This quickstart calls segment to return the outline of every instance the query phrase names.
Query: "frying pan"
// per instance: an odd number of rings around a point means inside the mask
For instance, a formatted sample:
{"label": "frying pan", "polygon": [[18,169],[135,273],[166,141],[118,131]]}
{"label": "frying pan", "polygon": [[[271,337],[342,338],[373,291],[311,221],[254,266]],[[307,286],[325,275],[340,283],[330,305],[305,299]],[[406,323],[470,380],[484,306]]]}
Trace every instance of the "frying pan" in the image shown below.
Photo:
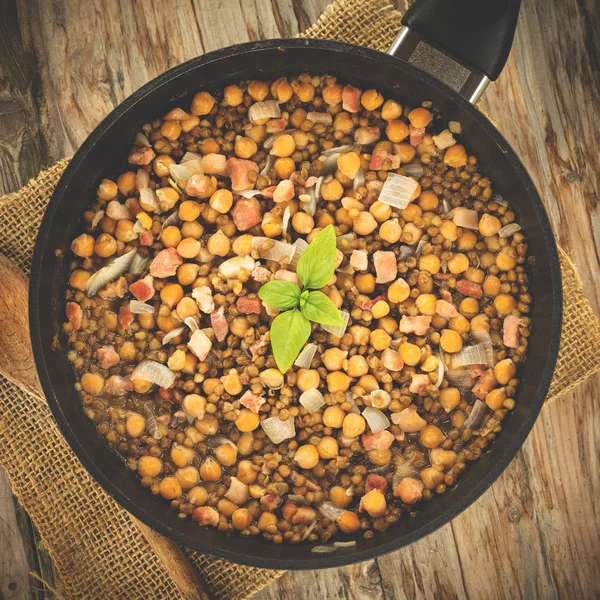
{"label": "frying pan", "polygon": [[[499,0],[481,3],[476,0],[420,0],[405,14],[401,33],[388,54],[333,41],[294,39],[254,42],[223,49],[186,62],[148,83],[109,114],[80,147],[65,171],[49,203],[37,238],[31,274],[29,314],[32,343],[40,381],[56,420],[78,458],[100,485],[134,516],[171,539],[196,550],[237,563],[275,569],[312,569],[338,566],[361,561],[395,550],[427,535],[465,510],[496,480],[521,447],[537,417],[549,387],[558,351],[562,314],[561,274],[555,241],[542,202],[522,163],[496,128],[473,105],[489,81],[497,78],[506,60],[516,25],[520,0]],[[245,539],[181,520],[163,499],[151,495],[98,434],[94,425],[83,413],[79,395],[74,388],[75,376],[64,348],[54,351],[51,346],[64,318],[63,296],[67,283],[71,240],[83,230],[82,216],[102,178],[116,175],[126,164],[131,141],[141,126],[177,105],[187,105],[198,88],[216,92],[228,84],[246,79],[269,79],[306,72],[335,74],[339,80],[363,89],[376,88],[384,95],[414,106],[431,99],[443,126],[450,120],[462,123],[462,138],[470,154],[476,155],[483,171],[493,179],[495,191],[508,201],[527,237],[535,262],[529,267],[532,329],[528,359],[519,372],[521,382],[516,397],[516,407],[503,423],[503,430],[483,457],[470,465],[455,487],[421,507],[413,518],[406,516],[395,526],[367,540],[357,535],[357,545],[324,555],[311,553],[309,545],[274,545],[262,538]],[[64,252],[65,260],[56,259],[57,248]]]}

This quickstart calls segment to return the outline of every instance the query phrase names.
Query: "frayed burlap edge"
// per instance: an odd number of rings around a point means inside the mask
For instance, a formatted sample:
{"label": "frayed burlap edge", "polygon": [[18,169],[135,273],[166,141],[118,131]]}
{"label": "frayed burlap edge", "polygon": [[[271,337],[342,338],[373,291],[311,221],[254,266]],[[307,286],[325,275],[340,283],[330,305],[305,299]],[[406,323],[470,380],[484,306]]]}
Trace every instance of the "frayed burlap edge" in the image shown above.
{"label": "frayed burlap edge", "polygon": [[[16,494],[38,529],[54,561],[60,580],[56,593],[62,598],[126,599],[173,598],[181,597],[159,560],[123,510],[90,477],[68,446],[57,427],[46,403],[19,390],[4,379],[0,379],[0,459],[10,478]],[[568,391],[600,369],[600,324],[586,299],[575,267],[565,252],[560,249],[564,296],[564,325],[557,365],[547,402]],[[0,197],[0,222],[2,226],[0,252],[12,259],[25,273],[29,273],[34,243],[43,214],[52,192],[69,159],[64,159],[42,173],[16,193]],[[401,13],[386,0],[336,0],[326,10],[317,23],[300,36],[341,40],[382,50],[387,48],[398,32]],[[280,576],[283,572],[239,566],[191,551],[187,551],[217,599],[241,600],[252,595]]]}

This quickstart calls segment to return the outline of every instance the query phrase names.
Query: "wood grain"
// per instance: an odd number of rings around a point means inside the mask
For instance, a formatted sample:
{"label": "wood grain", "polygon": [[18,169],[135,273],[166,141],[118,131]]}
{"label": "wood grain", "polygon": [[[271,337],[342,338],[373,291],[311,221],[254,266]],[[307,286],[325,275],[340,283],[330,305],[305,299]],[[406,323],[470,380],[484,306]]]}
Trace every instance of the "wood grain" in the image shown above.
{"label": "wood grain", "polygon": [[[420,542],[383,558],[347,568],[312,572],[290,572],[256,597],[260,600],[319,598],[591,598],[600,596],[600,431],[600,379],[599,375],[545,409],[519,455],[487,493],[457,519]],[[9,82],[11,98],[22,98],[23,130],[31,136],[31,151],[18,135],[0,137],[0,187],[14,189],[43,164],[46,156],[63,156],[73,151],[108,111],[151,78],[188,58],[231,44],[266,37],[292,36],[318,18],[328,0],[177,0],[167,3],[106,0],[83,3],[73,0],[19,0],[20,43],[0,35],[0,64],[23,65],[0,74],[0,133],[8,111],[3,103]],[[593,308],[600,314],[600,194],[598,141],[600,137],[600,33],[600,8],[596,0],[531,0],[523,3],[514,47],[503,75],[487,90],[482,106],[525,163],[544,200],[560,243],[568,250],[579,269]]]}

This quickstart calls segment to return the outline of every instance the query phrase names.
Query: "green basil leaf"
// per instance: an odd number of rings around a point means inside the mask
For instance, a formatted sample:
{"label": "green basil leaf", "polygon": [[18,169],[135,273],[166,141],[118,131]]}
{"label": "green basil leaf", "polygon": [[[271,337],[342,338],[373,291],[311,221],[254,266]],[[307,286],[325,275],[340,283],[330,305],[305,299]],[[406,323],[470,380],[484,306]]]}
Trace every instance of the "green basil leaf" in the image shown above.
{"label": "green basil leaf", "polygon": [[292,366],[300,351],[308,339],[311,333],[311,323],[304,317],[300,311],[293,309],[280,314],[272,321],[270,332],[270,339],[274,357],[279,370],[284,373]]}
{"label": "green basil leaf", "polygon": [[301,305],[301,311],[304,316],[311,321],[319,323],[323,325],[344,327],[344,321],[339,311],[328,297],[323,293],[319,291],[311,291],[308,295],[303,305]]}
{"label": "green basil leaf", "polygon": [[306,288],[318,289],[324,287],[334,274],[336,254],[336,239],[335,230],[332,225],[327,225],[316,237],[310,244],[300,258],[296,270],[296,272],[300,280]]}
{"label": "green basil leaf", "polygon": [[284,310],[295,308],[299,302],[300,290],[298,286],[288,281],[280,280],[272,280],[262,285],[258,292],[259,298],[272,307]]}

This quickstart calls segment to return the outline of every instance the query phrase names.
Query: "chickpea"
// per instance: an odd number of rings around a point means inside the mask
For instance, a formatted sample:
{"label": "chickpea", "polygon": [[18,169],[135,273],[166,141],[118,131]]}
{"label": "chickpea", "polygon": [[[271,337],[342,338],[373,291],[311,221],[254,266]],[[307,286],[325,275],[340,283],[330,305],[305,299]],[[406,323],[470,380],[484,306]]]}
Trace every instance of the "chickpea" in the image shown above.
{"label": "chickpea", "polygon": [[338,429],[342,427],[346,414],[340,406],[334,405],[326,408],[323,414],[322,420],[325,427],[337,428]]}
{"label": "chickpea", "polygon": [[259,415],[246,408],[243,408],[238,416],[235,421],[235,423],[238,429],[243,432],[247,432],[255,430],[259,425]]}
{"label": "chickpea", "polygon": [[303,234],[307,234],[311,232],[314,227],[314,221],[313,217],[302,211],[297,211],[293,216],[291,221],[293,229],[298,233]]}
{"label": "chickpea", "polygon": [[295,142],[293,137],[289,134],[283,134],[278,136],[275,140],[271,149],[270,154],[277,157],[289,157],[294,153],[295,149]]}
{"label": "chickpea", "polygon": [[466,151],[463,145],[456,144],[446,149],[444,156],[444,162],[450,166],[456,168],[462,167],[466,165],[468,159]]}
{"label": "chickpea", "polygon": [[482,331],[489,332],[490,327],[489,323],[489,319],[487,315],[483,314],[476,315],[471,321],[470,327],[473,332],[478,332]]}
{"label": "chickpea", "polygon": [[414,504],[418,502],[422,499],[422,493],[424,486],[422,482],[416,479],[408,477],[401,480],[396,489],[395,492],[405,504]]}
{"label": "chickpea", "polygon": [[251,254],[253,236],[249,234],[245,234],[238,237],[234,240],[232,248],[235,254],[242,256]]}
{"label": "chickpea", "polygon": [[458,228],[453,221],[444,221],[440,227],[440,234],[447,240],[453,242],[458,239]]}
{"label": "chickpea", "polygon": [[430,458],[432,465],[441,467],[444,469],[449,469],[453,467],[457,460],[458,456],[456,452],[450,450],[446,450],[438,447],[439,448],[432,449],[430,453]]}
{"label": "chickpea", "polygon": [[403,342],[399,347],[398,350],[400,357],[405,364],[411,366],[416,366],[420,362],[421,358],[421,351],[419,347],[411,343],[407,342]]}
{"label": "chickpea", "polygon": [[368,394],[375,391],[379,389],[379,383],[377,379],[371,374],[367,374],[360,377],[357,383],[357,387],[361,388]]}
{"label": "chickpea", "polygon": [[250,327],[250,324],[247,318],[243,316],[235,318],[230,324],[230,332],[234,335],[238,337],[243,338]]}
{"label": "chickpea", "polygon": [[439,200],[435,193],[431,191],[425,190],[427,191],[422,191],[420,195],[417,200],[420,207],[423,211],[433,211],[437,208],[439,204]]}
{"label": "chickpea", "polygon": [[137,379],[132,381],[134,391],[140,394],[148,393],[152,386],[152,382],[141,379]]}
{"label": "chickpea", "polygon": [[191,111],[194,115],[201,116],[209,114],[215,103],[215,99],[207,92],[203,91],[196,94],[195,95],[192,101],[191,107]]}
{"label": "chickpea", "polygon": [[253,453],[254,435],[250,432],[242,434],[237,442],[239,454],[243,456],[247,456]]}
{"label": "chickpea", "polygon": [[415,306],[419,311],[423,315],[434,316],[436,308],[436,303],[437,299],[435,295],[431,294],[420,294],[415,300]]}
{"label": "chickpea", "polygon": [[443,432],[435,425],[427,425],[420,433],[420,441],[423,446],[430,449],[438,447],[445,439]]}
{"label": "chickpea", "polygon": [[[372,274],[368,273],[360,273],[355,276],[354,283],[360,293],[369,294],[373,292],[375,288],[375,278]],[[389,296],[387,297],[393,302]]]}
{"label": "chickpea", "polygon": [[136,438],[140,436],[144,431],[146,423],[146,419],[139,413],[132,412],[127,415],[125,424],[127,435],[132,438]]}
{"label": "chickpea", "polygon": [[231,369],[227,375],[221,377],[221,381],[223,384],[225,392],[230,395],[234,396],[240,394],[243,388],[239,375],[235,369]]}
{"label": "chickpea", "polygon": [[378,489],[372,489],[362,497],[361,502],[362,507],[370,516],[375,518],[382,516],[385,512],[387,506],[384,494]]}
{"label": "chickpea", "polygon": [[377,221],[370,212],[365,211],[361,211],[358,215],[353,221],[353,228],[356,233],[360,235],[368,235],[374,231],[377,227]]}
{"label": "chickpea", "polygon": [[173,226],[168,226],[162,231],[161,238],[162,243],[167,247],[177,247],[181,240],[181,232],[177,227]]}
{"label": "chickpea", "polygon": [[[291,176],[295,169],[295,163],[291,158],[287,157],[276,158],[273,167],[278,178],[282,180],[287,179]],[[298,142],[297,137],[293,135],[295,142],[296,148],[298,148]]]}
{"label": "chickpea", "polygon": [[383,105],[381,112],[381,116],[383,120],[389,121],[394,119],[398,119],[402,114],[402,105],[395,101],[390,99],[386,101]]}
{"label": "chickpea", "polygon": [[469,267],[469,262],[468,258],[465,254],[459,253],[455,253],[448,261],[447,265],[449,271],[453,274],[459,274],[465,272]]}
{"label": "chickpea", "polygon": [[260,378],[262,383],[268,387],[272,389],[279,389],[283,386],[284,378],[282,372],[274,368],[270,368],[260,373]]}
{"label": "chickpea", "polygon": [[432,274],[435,274],[439,272],[441,264],[440,260],[438,256],[434,254],[428,254],[424,255],[422,254],[419,259],[419,269],[422,271],[426,271]]}
{"label": "chickpea", "polygon": [[384,100],[383,96],[378,92],[374,89],[370,89],[363,92],[361,96],[361,103],[367,111],[373,111],[383,104]]}
{"label": "chickpea", "polygon": [[175,477],[179,483],[181,488],[185,490],[188,490],[192,488],[198,483],[199,479],[199,474],[198,469],[190,465],[179,469],[175,473]]}
{"label": "chickpea", "polygon": [[391,337],[382,329],[374,329],[370,334],[369,343],[375,350],[379,351],[384,350],[390,346],[391,342]]}
{"label": "chickpea", "polygon": [[161,496],[166,499],[171,500],[180,497],[182,493],[182,489],[180,484],[176,477],[168,476],[161,480],[159,485],[160,491]]}
{"label": "chickpea", "polygon": [[178,467],[182,468],[189,465],[193,462],[195,456],[195,452],[190,448],[177,444],[173,444],[170,453],[170,457],[173,463]]}
{"label": "chickpea", "polygon": [[197,276],[199,268],[199,265],[191,263],[184,263],[178,267],[177,273],[177,277],[178,281],[181,285],[191,285],[195,280]]}
{"label": "chickpea", "polygon": [[94,253],[94,247],[95,241],[93,237],[87,234],[82,234],[74,239],[71,245],[71,250],[75,255],[83,258],[87,257],[91,257]]}
{"label": "chickpea", "polygon": [[477,241],[477,235],[472,231],[466,230],[464,228],[462,232],[456,241],[456,246],[459,251],[466,251],[473,250]]}
{"label": "chickpea", "polygon": [[213,435],[217,432],[219,425],[218,420],[214,417],[210,415],[206,415],[203,420],[197,419],[194,423],[195,427],[201,434],[206,435]]}
{"label": "chickpea", "polygon": [[515,268],[516,264],[516,260],[511,256],[503,251],[502,251],[497,254],[496,259],[496,266],[502,271],[509,271]]}
{"label": "chickpea", "polygon": [[322,199],[328,201],[336,201],[341,199],[344,194],[344,190],[341,183],[335,178],[331,178],[328,182],[328,180],[323,181],[320,190]]}
{"label": "chickpea", "polygon": [[231,516],[231,521],[234,528],[241,531],[249,527],[253,520],[253,517],[250,511],[246,508],[237,508]]}
{"label": "chickpea", "polygon": [[505,316],[511,314],[514,309],[516,305],[516,301],[514,297],[509,294],[500,294],[494,298],[494,305],[500,317]]}
{"label": "chickpea", "polygon": [[426,109],[421,107],[419,107],[410,111],[408,115],[408,119],[413,127],[420,128],[427,127],[430,123],[433,117],[432,113]]}
{"label": "chickpea", "polygon": [[374,304],[371,310],[372,317],[376,319],[382,318],[389,314],[390,310],[389,304],[385,300],[380,300]]}
{"label": "chickpea", "polygon": [[490,237],[495,235],[501,230],[502,225],[500,221],[497,217],[492,215],[488,213],[484,213],[481,218],[479,222],[479,230],[482,236],[486,237]]}
{"label": "chickpea", "polygon": [[356,413],[352,412],[346,414],[343,422],[342,431],[345,436],[351,438],[355,438],[364,433],[366,426],[366,422],[363,416]]}
{"label": "chickpea", "polygon": [[85,291],[88,281],[91,276],[90,272],[78,269],[72,272],[69,279],[69,285],[72,287],[81,291]]}
{"label": "chickpea", "polygon": [[181,130],[185,133],[191,132],[194,128],[198,126],[201,120],[195,115],[189,115],[189,118],[184,120],[180,121]]}
{"label": "chickpea", "polygon": [[343,392],[347,391],[349,389],[352,378],[346,374],[340,371],[336,371],[328,374],[326,379],[327,381],[328,390],[330,393]]}
{"label": "chickpea", "polygon": [[479,313],[479,302],[475,298],[467,297],[460,302],[459,306],[459,310],[464,316],[468,318],[472,318]]}
{"label": "chickpea", "polygon": [[319,454],[316,447],[309,444],[305,444],[297,449],[294,456],[294,461],[298,464],[300,468],[306,469],[310,469],[317,465],[319,461]]}
{"label": "chickpea", "polygon": [[315,91],[313,86],[309,83],[292,82],[292,87],[297,96],[300,101],[305,103],[313,101]]}
{"label": "chickpea", "polygon": [[203,506],[206,504],[208,497],[208,493],[205,488],[200,486],[196,486],[189,490],[187,494],[188,501],[195,506]]}
{"label": "chickpea", "polygon": [[347,361],[344,369],[350,377],[359,377],[369,372],[369,367],[366,360],[363,356],[359,355],[354,355]]}
{"label": "chickpea", "polygon": [[139,458],[137,464],[137,470],[139,475],[143,477],[157,477],[161,472],[163,467],[162,462],[158,458],[148,455]]}
{"label": "chickpea", "polygon": [[409,127],[405,122],[399,119],[390,119],[386,127],[386,135],[390,141],[394,143],[398,143],[408,137],[410,132]]}
{"label": "chickpea", "polygon": [[345,511],[341,516],[337,518],[336,522],[340,529],[345,533],[354,533],[360,529],[360,522],[359,518],[357,514],[351,511]]}
{"label": "chickpea", "polygon": [[448,322],[448,328],[456,332],[461,335],[469,331],[470,327],[469,321],[463,315],[459,315],[456,317],[451,318]]}
{"label": "chickpea", "polygon": [[452,353],[459,352],[462,348],[463,345],[462,340],[458,332],[449,329],[445,329],[442,333],[440,340],[440,345],[445,352]]}
{"label": "chickpea", "polygon": [[369,460],[375,465],[378,466],[383,466],[388,465],[392,457],[390,449],[385,449],[377,450],[379,449],[374,449],[367,452]]}
{"label": "chickpea", "polygon": [[179,207],[179,216],[182,221],[193,221],[197,219],[201,213],[201,205],[194,201],[190,200],[182,201]]}
{"label": "chickpea", "polygon": [[439,363],[438,359],[433,355],[429,355],[421,365],[421,369],[425,372],[430,373],[436,371]]}
{"label": "chickpea", "polygon": [[421,471],[421,479],[426,489],[432,490],[436,488],[439,484],[443,482],[444,478],[444,473],[435,467],[429,467]]}
{"label": "chickpea", "polygon": [[410,293],[410,287],[404,279],[400,278],[393,283],[389,286],[388,291],[388,300],[394,304],[397,304],[405,301],[409,297]]}
{"label": "chickpea", "polygon": [[290,116],[289,122],[292,127],[299,129],[306,119],[307,117],[307,111],[300,107],[297,107],[294,111]]}
{"label": "chickpea", "polygon": [[345,508],[353,501],[353,496],[347,494],[347,488],[337,485],[339,486],[333,486],[329,491],[329,500],[336,506],[341,508]]}
{"label": "chickpea", "polygon": [[114,181],[107,179],[103,179],[98,188],[97,193],[98,198],[106,201],[111,200],[116,197],[118,190],[118,186]]}
{"label": "chickpea", "polygon": [[231,208],[233,204],[233,195],[230,190],[224,189],[219,189],[214,192],[210,198],[209,204],[213,209],[222,214],[228,213]]}
{"label": "chickpea", "polygon": [[342,174],[351,179],[355,178],[360,168],[361,164],[359,155],[355,152],[347,152],[342,154],[338,157],[337,164],[338,169],[342,172]]}
{"label": "chickpea", "polygon": [[160,132],[162,136],[171,141],[173,141],[177,139],[181,133],[181,126],[178,121],[170,120],[166,120],[161,124]]}
{"label": "chickpea", "polygon": [[342,87],[338,84],[334,84],[327,86],[323,87],[322,92],[322,96],[325,103],[329,105],[334,105],[338,104],[342,102]]}
{"label": "chickpea", "polygon": [[247,91],[251,98],[255,101],[259,102],[264,100],[267,96],[269,92],[269,88],[267,84],[261,81],[252,81],[248,83]]}
{"label": "chickpea", "polygon": [[228,237],[221,230],[217,230],[209,239],[207,243],[207,249],[209,253],[215,256],[226,256],[229,252],[231,247],[231,243]]}
{"label": "chickpea", "polygon": [[379,223],[383,223],[391,218],[392,211],[392,207],[377,200],[369,207],[369,212],[375,219]]}
{"label": "chickpea", "polygon": [[104,387],[104,381],[103,377],[98,374],[92,373],[86,373],[81,377],[80,381],[83,391],[94,396],[98,396],[101,394]]}
{"label": "chickpea", "polygon": [[242,103],[243,99],[243,93],[239,86],[235,85],[229,85],[224,88],[224,100],[227,105],[232,106],[237,106]]}
{"label": "chickpea", "polygon": [[194,258],[200,253],[201,245],[199,241],[192,238],[186,238],[179,243],[177,247],[177,253],[183,258],[190,259]]}
{"label": "chickpea", "polygon": [[195,302],[192,298],[188,297],[184,297],[178,302],[176,309],[177,316],[182,320],[184,320],[188,317],[195,316],[198,312],[198,308]]}
{"label": "chickpea", "polygon": [[516,372],[516,367],[513,361],[509,358],[507,358],[498,362],[494,367],[494,374],[498,382],[502,385],[507,385],[511,379],[515,378]]}
{"label": "chickpea", "polygon": [[161,290],[160,295],[161,301],[165,304],[170,308],[174,308],[177,304],[183,297],[184,293],[183,289],[181,285],[177,283],[173,283],[165,285]]}
{"label": "chickpea", "polygon": [[272,95],[280,101],[285,102],[289,101],[293,94],[293,90],[291,86],[288,81],[284,78],[280,78],[273,83],[271,87],[271,91]]}
{"label": "chickpea", "polygon": [[200,477],[205,481],[219,481],[222,475],[222,471],[221,467],[218,462],[211,457],[207,457],[202,464],[199,469]]}
{"label": "chickpea", "polygon": [[380,328],[387,332],[390,336],[399,329],[399,325],[398,321],[391,316],[388,315],[378,319],[378,328]]}
{"label": "chickpea", "polygon": [[117,185],[121,194],[126,197],[130,195],[136,188],[136,172],[130,171],[122,174],[118,177],[117,181]]}
{"label": "chickpea", "polygon": [[233,444],[225,443],[220,445],[215,448],[214,453],[215,457],[220,464],[227,467],[234,465],[237,459],[237,449]]}
{"label": "chickpea", "polygon": [[402,228],[399,224],[397,219],[393,219],[384,222],[380,227],[379,232],[379,237],[385,241],[389,243],[395,243],[399,241],[402,234]]}
{"label": "chickpea", "polygon": [[249,137],[244,137],[238,135],[235,140],[234,151],[236,155],[240,158],[245,159],[249,159],[257,152],[258,148],[257,144],[254,140]]}
{"label": "chickpea", "polygon": [[236,475],[238,479],[247,485],[254,484],[258,476],[258,470],[256,470],[253,464],[250,460],[243,460],[239,462]]}
{"label": "chickpea", "polygon": [[485,401],[489,408],[494,411],[498,410],[502,408],[503,404],[507,398],[506,389],[504,387],[491,390],[486,396]]}
{"label": "chickpea", "polygon": [[483,293],[488,296],[495,296],[499,294],[501,285],[501,280],[497,277],[493,275],[488,275],[485,279],[483,283]]}
{"label": "chickpea", "polygon": [[317,370],[304,369],[300,368],[297,373],[297,379],[296,384],[300,391],[304,392],[310,389],[314,388],[318,388],[320,384],[320,376]]}

